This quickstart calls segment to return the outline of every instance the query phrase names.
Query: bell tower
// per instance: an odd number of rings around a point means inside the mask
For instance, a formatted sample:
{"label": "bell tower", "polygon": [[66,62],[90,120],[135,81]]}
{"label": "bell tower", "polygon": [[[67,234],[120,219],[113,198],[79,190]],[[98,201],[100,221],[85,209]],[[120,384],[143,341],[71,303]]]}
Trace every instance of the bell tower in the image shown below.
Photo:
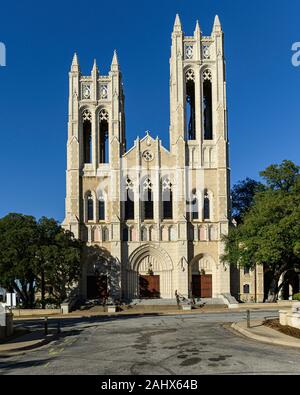
{"label": "bell tower", "polygon": [[[205,165],[206,160],[203,150],[204,146],[218,144],[219,139],[227,141],[225,61],[224,57],[223,34],[219,18],[216,15],[211,36],[203,36],[198,20],[192,37],[184,34],[179,16],[177,15],[175,21],[172,36],[172,45],[170,63],[170,134],[171,152],[177,152],[179,139],[183,139],[189,148],[187,152],[189,158],[193,157],[193,162],[201,166]],[[193,151],[193,155],[189,155],[189,151]]]}
{"label": "bell tower", "polygon": [[[97,183],[109,174],[111,178],[111,185],[118,185],[118,174],[121,164],[121,157],[126,149],[125,128],[124,95],[120,68],[116,51],[114,51],[112,61],[108,75],[100,75],[95,59],[90,75],[82,75],[79,64],[77,54],[74,55],[69,76],[69,105],[68,128],[66,189],[66,215],[64,223],[76,236],[80,238],[80,225],[87,221],[85,198],[88,180],[92,180],[96,186],[92,189],[97,190]],[[114,211],[117,217],[120,211],[118,187],[111,191],[111,198],[114,203]],[[94,216],[97,216],[98,206],[96,202],[98,197],[94,196]]]}
{"label": "bell tower", "polygon": [[[172,36],[172,42],[170,62],[170,148],[171,152],[176,158],[177,187],[179,192],[177,196],[178,200],[176,208],[179,226],[187,230],[180,233],[183,239],[178,248],[178,257],[183,256],[190,262],[194,253],[204,254],[203,240],[210,240],[214,237],[218,240],[216,256],[221,257],[224,248],[221,238],[222,234],[227,234],[229,221],[230,174],[228,150],[226,87],[224,47],[224,38],[219,16],[215,17],[211,35],[204,36],[197,20],[193,34],[189,36],[184,33],[180,17],[176,15]],[[229,273],[219,270],[214,292],[218,289],[222,292],[229,289]],[[178,279],[179,289],[184,295],[184,287],[187,282],[182,273]],[[199,240],[199,244],[184,243],[184,240]],[[216,237],[209,233],[212,229],[216,229]]]}

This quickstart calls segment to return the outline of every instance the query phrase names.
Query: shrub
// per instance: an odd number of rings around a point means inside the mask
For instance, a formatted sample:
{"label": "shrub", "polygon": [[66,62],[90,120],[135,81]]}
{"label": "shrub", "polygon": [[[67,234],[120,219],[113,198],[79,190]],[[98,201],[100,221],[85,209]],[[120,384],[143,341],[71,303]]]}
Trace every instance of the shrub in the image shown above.
{"label": "shrub", "polygon": [[293,300],[300,301],[300,293],[298,293],[293,296]]}

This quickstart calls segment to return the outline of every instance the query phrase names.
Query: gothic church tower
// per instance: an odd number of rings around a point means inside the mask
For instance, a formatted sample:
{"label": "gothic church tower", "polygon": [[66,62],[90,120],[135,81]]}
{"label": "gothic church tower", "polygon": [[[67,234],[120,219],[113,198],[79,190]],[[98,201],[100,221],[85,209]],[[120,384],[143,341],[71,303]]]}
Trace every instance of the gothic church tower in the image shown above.
{"label": "gothic church tower", "polygon": [[94,298],[106,295],[125,299],[129,301],[143,298],[174,300],[175,291],[186,297],[216,298],[222,301],[225,294],[230,293],[230,270],[220,262],[223,251],[222,235],[228,233],[229,215],[229,172],[225,64],[222,28],[218,17],[215,18],[211,36],[204,36],[197,21],[193,36],[185,36],[178,14],[173,28],[170,64],[170,149],[166,149],[158,137],[153,138],[149,132],[142,138],[137,137],[130,149],[126,151],[124,96],[121,74],[116,51],[108,75],[100,75],[95,61],[90,75],[82,76],[75,53],[69,75],[69,115],[68,126],[66,192],[66,214],[64,226],[85,242],[88,249],[96,249],[100,254],[84,257],[82,276],[78,291],[83,298]]}

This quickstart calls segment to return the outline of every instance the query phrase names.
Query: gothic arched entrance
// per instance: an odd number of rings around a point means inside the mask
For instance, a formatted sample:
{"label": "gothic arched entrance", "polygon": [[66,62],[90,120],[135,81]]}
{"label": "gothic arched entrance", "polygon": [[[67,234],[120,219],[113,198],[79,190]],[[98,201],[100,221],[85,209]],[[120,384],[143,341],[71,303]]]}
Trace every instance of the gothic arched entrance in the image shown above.
{"label": "gothic arched entrance", "polygon": [[130,299],[141,298],[173,298],[173,293],[172,278],[173,266],[172,262],[168,254],[162,249],[153,245],[145,245],[134,251],[129,258],[126,270],[126,297]]}
{"label": "gothic arched entrance", "polygon": [[213,282],[215,278],[215,264],[213,258],[208,255],[204,254],[200,254],[193,258],[190,264],[190,271],[189,275],[190,287],[191,296],[198,298],[213,298]]}

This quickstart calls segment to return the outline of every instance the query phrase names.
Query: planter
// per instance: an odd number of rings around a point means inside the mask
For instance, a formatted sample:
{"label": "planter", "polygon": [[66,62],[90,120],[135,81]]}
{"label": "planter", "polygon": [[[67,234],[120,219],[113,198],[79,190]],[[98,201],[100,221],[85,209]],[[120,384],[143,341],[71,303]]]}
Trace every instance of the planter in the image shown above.
{"label": "planter", "polygon": [[182,310],[185,311],[191,311],[192,309],[192,305],[182,305]]}
{"label": "planter", "polygon": [[117,306],[113,305],[109,306],[107,306],[107,309],[108,313],[116,313],[117,311]]}

